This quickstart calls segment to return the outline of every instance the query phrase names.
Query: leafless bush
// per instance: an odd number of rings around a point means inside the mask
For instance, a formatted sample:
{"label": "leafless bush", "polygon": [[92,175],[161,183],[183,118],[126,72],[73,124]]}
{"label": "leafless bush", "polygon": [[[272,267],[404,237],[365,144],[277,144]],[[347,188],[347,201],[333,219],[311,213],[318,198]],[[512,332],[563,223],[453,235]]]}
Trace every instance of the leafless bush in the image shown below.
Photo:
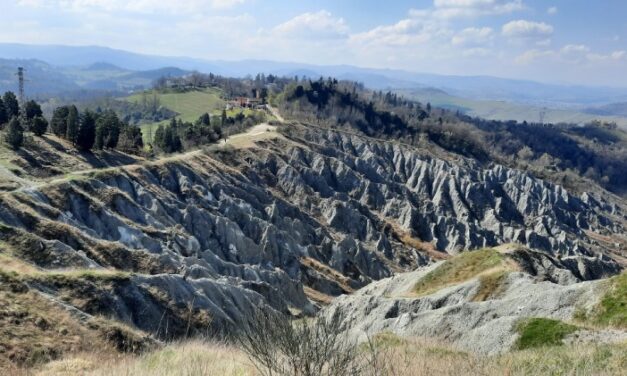
{"label": "leafless bush", "polygon": [[239,345],[252,361],[263,376],[279,376],[283,375],[298,376],[353,376],[362,375],[365,367],[369,364],[364,358],[364,350],[358,346],[357,342],[349,338],[342,330],[341,326],[343,315],[339,310],[329,317],[320,317],[311,321],[301,320],[294,322],[281,315],[269,310],[258,310],[248,326],[242,330],[238,338]]}

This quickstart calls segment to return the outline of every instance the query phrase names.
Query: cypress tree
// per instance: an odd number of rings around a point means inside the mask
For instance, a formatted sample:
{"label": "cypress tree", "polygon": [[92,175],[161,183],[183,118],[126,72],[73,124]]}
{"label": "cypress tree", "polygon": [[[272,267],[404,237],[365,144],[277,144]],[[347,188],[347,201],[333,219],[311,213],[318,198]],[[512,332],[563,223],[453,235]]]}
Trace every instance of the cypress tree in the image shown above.
{"label": "cypress tree", "polygon": [[33,118],[30,122],[31,131],[37,136],[41,136],[46,132],[48,127],[48,123],[46,119],[42,116],[38,116]]}
{"label": "cypress tree", "polygon": [[96,119],[95,114],[86,109],[80,118],[80,123],[76,139],[76,144],[79,149],[85,151],[91,150],[94,145],[95,141],[96,131]]}
{"label": "cypress tree", "polygon": [[165,137],[165,130],[163,126],[164,125],[159,125],[156,130],[155,133],[153,141],[154,145],[158,148],[163,150],[165,142],[164,143]]}
{"label": "cypress tree", "polygon": [[9,118],[3,102],[1,98],[0,101],[0,125],[2,125],[8,122]]}
{"label": "cypress tree", "polygon": [[119,119],[114,111],[108,110],[101,115],[96,122],[96,135],[95,146],[97,149],[110,148],[114,148],[117,146],[120,134],[121,124]]}
{"label": "cypress tree", "polygon": [[9,123],[7,130],[6,137],[5,135],[5,140],[9,145],[12,149],[17,150],[23,145],[24,138],[23,133],[23,129],[17,117],[14,116]]}
{"label": "cypress tree", "polygon": [[68,114],[66,124],[66,134],[65,136],[67,140],[71,142],[75,145],[77,144],[77,140],[79,129],[79,118],[78,111],[76,107],[72,105],[68,110]]}
{"label": "cypress tree", "polygon": [[224,108],[221,115],[221,125],[224,126],[226,125],[227,117],[226,111]]}
{"label": "cypress tree", "polygon": [[9,91],[8,91],[4,94],[3,98],[4,106],[7,113],[8,118],[16,117],[19,116],[19,104],[17,98],[13,92]]}
{"label": "cypress tree", "polygon": [[51,130],[56,136],[61,137],[66,137],[67,130],[67,126],[69,111],[69,107],[65,106],[55,108],[50,124]]}

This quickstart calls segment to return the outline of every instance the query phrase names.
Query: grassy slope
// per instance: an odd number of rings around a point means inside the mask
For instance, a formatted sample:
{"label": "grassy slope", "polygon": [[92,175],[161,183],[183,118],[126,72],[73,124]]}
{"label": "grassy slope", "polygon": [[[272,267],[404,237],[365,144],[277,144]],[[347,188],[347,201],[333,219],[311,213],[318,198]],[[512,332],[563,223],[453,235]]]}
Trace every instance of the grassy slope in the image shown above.
{"label": "grassy slope", "polygon": [[611,327],[627,329],[627,271],[608,280],[608,289],[601,299],[597,306],[588,312],[578,311],[575,315],[578,320],[584,324],[603,327]]}
{"label": "grassy slope", "polygon": [[[457,97],[449,95],[445,93],[434,91],[405,91],[401,90],[400,92],[409,97],[425,103],[430,102],[433,106],[459,110],[465,112],[469,115],[496,120],[513,120],[533,122],[539,121],[540,113],[544,108],[538,106],[500,101],[478,100]],[[597,120],[613,121],[620,125],[627,127],[627,118],[615,116],[604,116],[585,113],[576,110],[560,109],[544,109],[545,112],[544,121],[552,123],[566,122],[581,123]]]}
{"label": "grassy slope", "polygon": [[[162,106],[178,113],[180,118],[184,121],[193,122],[199,118],[203,113],[216,113],[224,108],[225,102],[220,98],[221,92],[217,89],[207,89],[203,90],[190,91],[182,93],[164,93],[158,94],[159,99]],[[141,128],[146,141],[150,135],[154,136],[154,132],[159,124],[168,124],[168,120],[163,122],[151,123],[142,125]],[[133,102],[137,102],[141,101],[141,94],[136,94],[126,98],[127,101]]]}
{"label": "grassy slope", "polygon": [[494,292],[498,289],[497,282],[501,280],[504,273],[513,268],[503,255],[493,249],[484,249],[481,250],[463,253],[445,261],[417,282],[413,289],[413,293],[420,295],[427,295],[443,288],[463,282],[479,276],[482,284],[480,289],[481,300],[485,300]]}

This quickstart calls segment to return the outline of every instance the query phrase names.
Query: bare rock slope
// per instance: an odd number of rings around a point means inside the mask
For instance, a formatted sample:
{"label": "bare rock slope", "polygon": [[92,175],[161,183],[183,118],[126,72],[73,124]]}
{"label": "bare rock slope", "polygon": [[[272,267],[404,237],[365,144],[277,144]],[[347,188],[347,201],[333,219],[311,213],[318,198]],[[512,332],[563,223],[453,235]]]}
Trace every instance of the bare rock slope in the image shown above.
{"label": "bare rock slope", "polygon": [[[298,128],[285,138],[264,140],[251,148],[213,150],[160,161],[110,169],[4,194],[0,198],[0,237],[5,247],[2,253],[39,268],[39,273],[20,276],[31,288],[60,299],[90,315],[106,314],[162,337],[177,337],[194,330],[202,331],[209,316],[215,330],[227,330],[246,319],[257,305],[267,305],[291,315],[310,314],[334,296],[350,293],[367,284],[462,251],[514,241],[553,255],[591,257],[624,247],[624,215],[619,206],[592,195],[573,196],[564,189],[499,165],[485,166],[460,158],[442,159],[401,144],[375,141],[344,133]],[[606,259],[595,268],[573,273],[575,279],[594,279],[616,272],[618,265]],[[112,279],[100,272],[113,269],[124,273]],[[68,270],[90,270],[94,273],[64,273]],[[60,272],[64,278],[47,276],[51,271]],[[599,242],[598,238],[620,240]]]}

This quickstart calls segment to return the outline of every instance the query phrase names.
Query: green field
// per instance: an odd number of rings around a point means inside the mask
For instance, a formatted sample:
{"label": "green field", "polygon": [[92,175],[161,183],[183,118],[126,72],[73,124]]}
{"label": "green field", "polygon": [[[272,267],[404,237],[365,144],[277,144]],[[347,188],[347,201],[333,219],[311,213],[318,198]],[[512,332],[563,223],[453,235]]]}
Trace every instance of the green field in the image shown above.
{"label": "green field", "polygon": [[[220,114],[225,105],[225,101],[221,97],[221,91],[217,89],[211,88],[212,89],[199,90],[177,93],[157,93],[161,105],[179,114],[178,117],[185,122],[193,122],[199,118],[203,113]],[[155,131],[158,126],[168,124],[169,120],[160,122],[144,124],[140,126],[145,141],[151,141]],[[127,101],[138,103],[141,101],[142,93],[126,97]],[[149,98],[153,93],[148,93]]]}

